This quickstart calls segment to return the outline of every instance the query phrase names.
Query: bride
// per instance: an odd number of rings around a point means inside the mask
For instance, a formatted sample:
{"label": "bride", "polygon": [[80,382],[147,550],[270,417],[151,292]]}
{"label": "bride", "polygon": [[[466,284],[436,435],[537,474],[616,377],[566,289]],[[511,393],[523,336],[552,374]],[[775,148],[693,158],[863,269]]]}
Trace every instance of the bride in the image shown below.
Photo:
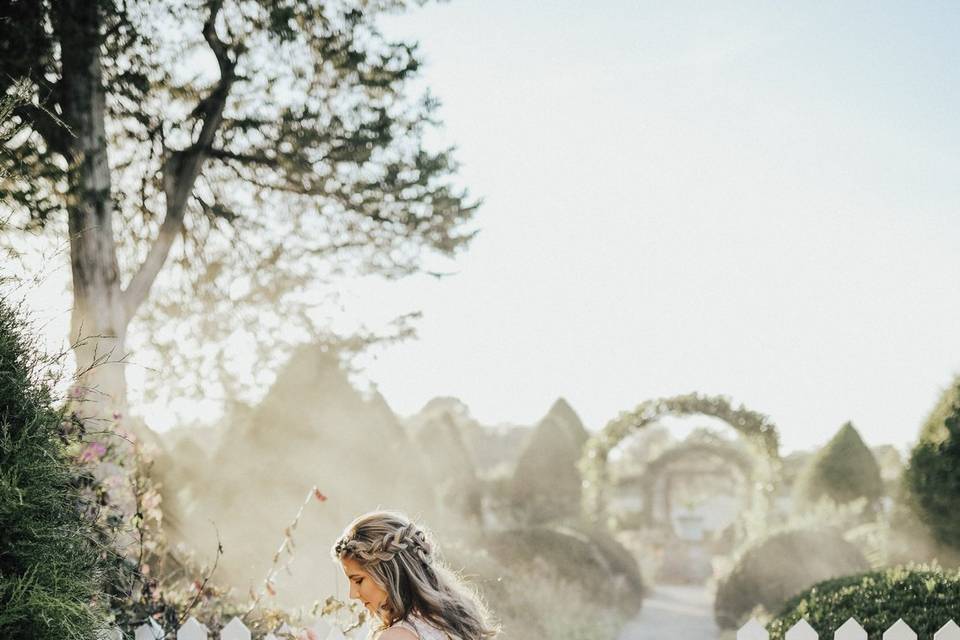
{"label": "bride", "polygon": [[380,624],[375,637],[379,640],[487,640],[497,634],[498,628],[489,622],[489,614],[476,594],[435,558],[434,547],[427,533],[399,512],[377,511],[360,516],[349,524],[331,551],[350,583],[350,597],[360,601]]}

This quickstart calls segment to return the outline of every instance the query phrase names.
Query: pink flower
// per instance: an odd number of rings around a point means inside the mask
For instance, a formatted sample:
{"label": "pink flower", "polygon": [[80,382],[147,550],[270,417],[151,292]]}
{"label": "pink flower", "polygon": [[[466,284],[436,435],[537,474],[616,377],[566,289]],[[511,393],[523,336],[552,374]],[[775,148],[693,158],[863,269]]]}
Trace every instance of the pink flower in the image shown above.
{"label": "pink flower", "polygon": [[80,461],[85,463],[98,461],[106,452],[106,448],[104,444],[97,442],[92,442],[80,453]]}

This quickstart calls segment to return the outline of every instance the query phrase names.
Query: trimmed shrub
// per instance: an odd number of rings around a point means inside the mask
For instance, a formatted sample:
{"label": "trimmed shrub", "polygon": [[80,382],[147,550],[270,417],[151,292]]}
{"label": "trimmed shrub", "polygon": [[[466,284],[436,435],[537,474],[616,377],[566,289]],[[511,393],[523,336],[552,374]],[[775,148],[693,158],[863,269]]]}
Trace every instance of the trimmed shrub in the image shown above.
{"label": "trimmed shrub", "polygon": [[545,418],[549,418],[554,419],[565,426],[573,440],[579,448],[582,448],[589,438],[589,435],[584,426],[579,416],[566,400],[561,397],[556,400],[550,408]]}
{"label": "trimmed shrub", "polygon": [[512,506],[518,520],[525,523],[540,524],[555,521],[576,519],[580,513],[582,490],[582,480],[577,465],[582,453],[582,446],[578,444],[569,425],[562,421],[548,416],[537,425],[519,458],[513,475],[511,491]]}
{"label": "trimmed shrub", "polygon": [[631,592],[639,600],[646,594],[646,588],[640,568],[635,556],[612,535],[607,531],[599,527],[578,527],[572,528],[578,533],[586,536],[602,555],[616,576],[622,576]]}
{"label": "trimmed shrub", "polygon": [[477,588],[489,608],[503,627],[497,640],[525,640],[533,638],[550,638],[556,640],[615,640],[631,614],[625,612],[607,602],[602,602],[584,585],[560,576],[557,568],[545,562],[510,564],[494,556],[479,544],[445,544],[443,554],[447,565],[458,571]]}
{"label": "trimmed shrub", "polygon": [[819,583],[790,600],[768,627],[771,640],[781,640],[789,629],[802,617],[817,631],[821,638],[829,638],[848,618],[853,617],[863,626],[871,640],[880,640],[884,631],[901,618],[922,638],[929,638],[960,611],[960,574],[927,567],[898,567],[885,570],[838,578]]}
{"label": "trimmed shrub", "polygon": [[[101,582],[106,570],[94,540],[96,536],[77,485],[78,471],[73,467],[65,448],[67,433],[61,425],[70,425],[64,413],[52,407],[50,389],[40,381],[41,360],[27,334],[27,326],[19,311],[0,298],[0,523],[0,636],[6,640],[26,639],[55,640],[94,638],[103,621]],[[92,604],[100,596],[100,606]]]}
{"label": "trimmed shrub", "polygon": [[501,564],[512,567],[524,567],[535,570],[544,569],[556,575],[559,579],[578,585],[593,602],[615,605],[621,612],[632,613],[639,610],[643,597],[642,580],[637,590],[636,575],[631,576],[629,572],[623,573],[588,536],[567,528],[536,527],[485,534],[479,544]]}
{"label": "trimmed shrub", "polygon": [[798,478],[795,496],[799,505],[812,505],[823,499],[828,499],[837,504],[846,504],[860,498],[866,498],[869,504],[874,504],[884,493],[884,486],[877,461],[852,424],[847,421],[832,439],[810,459]]}
{"label": "trimmed shrub", "polygon": [[760,605],[767,611],[779,611],[789,598],[818,582],[840,576],[867,571],[870,567],[860,550],[845,540],[838,531],[830,529],[786,531],[772,535],[749,547],[738,558],[729,574],[722,578],[717,587],[714,609],[715,619],[720,627],[726,629],[737,628],[743,624],[756,606]]}
{"label": "trimmed shrub", "polygon": [[[960,380],[945,393],[924,428],[921,440],[912,451],[908,467],[905,471],[904,479],[909,495],[907,499],[912,511],[928,526],[933,537],[938,543],[955,550],[960,550],[960,476],[957,472],[960,467]],[[942,438],[926,439],[925,436],[940,434],[940,429],[947,434]],[[934,418],[942,422],[938,424],[933,423]]]}

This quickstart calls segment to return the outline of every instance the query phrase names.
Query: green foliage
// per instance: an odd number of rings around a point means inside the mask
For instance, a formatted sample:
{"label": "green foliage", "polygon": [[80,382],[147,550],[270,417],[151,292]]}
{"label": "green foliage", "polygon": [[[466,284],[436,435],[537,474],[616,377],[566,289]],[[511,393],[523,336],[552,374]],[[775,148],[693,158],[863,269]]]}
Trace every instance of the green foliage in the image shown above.
{"label": "green foliage", "polygon": [[[428,251],[451,257],[467,246],[477,230],[470,225],[479,203],[458,184],[454,150],[424,143],[438,123],[438,101],[413,85],[422,64],[416,44],[387,38],[377,26],[383,15],[403,10],[408,3],[318,0],[203,2],[98,0],[90,2],[8,2],[0,26],[0,96],[22,81],[41,111],[26,102],[12,110],[10,130],[25,127],[30,134],[0,154],[0,197],[9,204],[16,227],[62,235],[65,240],[89,236],[92,230],[113,229],[103,256],[74,252],[84,276],[115,289],[106,295],[75,281],[75,295],[100,298],[74,301],[78,311],[118,299],[130,316],[145,303],[151,309],[135,314],[141,331],[130,333],[130,346],[177,376],[147,379],[151,391],[162,397],[231,396],[263,384],[262,368],[278,365],[297,342],[330,332],[321,315],[309,313],[335,296],[330,282],[344,273],[377,273],[392,278],[417,271]],[[240,309],[245,327],[256,323],[259,354],[248,376],[233,377],[228,362]],[[109,173],[92,189],[79,157],[109,159]],[[84,329],[114,335],[127,327],[96,327],[88,313]],[[108,223],[84,224],[80,211],[97,211]],[[184,51],[203,63],[184,73]]]}
{"label": "green foliage", "polygon": [[875,572],[848,576],[821,582],[791,599],[768,627],[771,640],[782,640],[789,629],[802,617],[824,638],[830,637],[848,618],[853,617],[863,626],[871,640],[880,640],[887,629],[901,618],[922,638],[931,638],[949,619],[955,619],[960,608],[960,574],[929,567],[898,567]]}
{"label": "green foliage", "polygon": [[818,582],[831,578],[869,570],[869,564],[860,551],[846,540],[835,529],[786,531],[772,535],[750,546],[740,555],[731,571],[718,582],[714,610],[715,618],[721,628],[739,628],[758,604],[768,611],[778,611],[790,597]]}
{"label": "green foliage", "polygon": [[488,551],[498,562],[519,572],[545,568],[559,579],[577,585],[584,590],[588,600],[600,604],[612,605],[626,615],[639,610],[644,593],[643,585],[635,562],[631,563],[625,561],[621,551],[614,552],[610,539],[597,545],[598,533],[591,537],[570,528],[562,527],[534,527],[490,533],[483,536],[478,545]]}
{"label": "green foliage", "polygon": [[773,485],[772,478],[779,468],[779,437],[775,425],[767,416],[750,410],[743,406],[734,406],[728,397],[720,396],[708,396],[696,393],[686,395],[649,400],[640,404],[632,411],[621,413],[586,443],[584,454],[578,465],[583,473],[587,508],[593,518],[601,516],[605,507],[604,496],[609,481],[607,463],[609,452],[628,436],[638,430],[646,428],[668,415],[703,415],[713,417],[723,421],[742,434],[762,453],[765,469],[758,482],[772,491]]}
{"label": "green foliage", "polygon": [[934,442],[941,442],[947,439],[949,435],[946,425],[947,418],[954,413],[956,405],[960,404],[960,374],[954,378],[949,387],[943,392],[920,428],[919,441]]}
{"label": "green foliage", "polygon": [[587,585],[560,575],[558,568],[546,562],[531,562],[529,557],[519,564],[495,557],[479,544],[445,546],[444,556],[449,565],[461,571],[468,580],[478,587],[487,605],[503,626],[498,638],[502,640],[527,640],[533,638],[549,638],[557,640],[614,640],[631,615],[620,608],[603,601]]}
{"label": "green foliage", "polygon": [[571,437],[578,447],[583,447],[589,438],[589,435],[584,426],[579,416],[564,398],[558,398],[551,407],[548,412],[546,417],[554,419],[567,428]]}
{"label": "green foliage", "polygon": [[[960,379],[941,398],[924,427],[920,440],[911,453],[909,465],[905,471],[904,480],[909,491],[908,502],[914,512],[929,528],[935,540],[939,543],[955,550],[960,550],[960,450]],[[946,433],[946,437],[940,438],[940,432]]]}
{"label": "green foliage", "polygon": [[573,530],[582,535],[586,536],[601,554],[614,575],[625,582],[631,594],[639,599],[646,593],[646,588],[640,568],[634,555],[625,547],[608,531],[598,526],[573,526]]}
{"label": "green foliage", "polygon": [[0,299],[0,523],[0,637],[10,640],[20,639],[57,640],[93,638],[103,621],[103,612],[96,603],[105,571],[100,549],[94,542],[94,530],[78,488],[77,471],[71,464],[64,446],[71,423],[62,412],[52,407],[50,391],[40,377],[41,359],[27,333],[28,328],[20,312]]}
{"label": "green foliage", "polygon": [[419,430],[416,435],[416,441],[423,453],[430,462],[428,469],[435,492],[444,507],[459,516],[478,522],[482,519],[482,493],[475,466],[459,428],[449,414],[444,413],[437,417],[429,420]]}
{"label": "green foliage", "polygon": [[520,521],[527,523],[540,523],[561,520],[576,519],[580,514],[582,498],[582,482],[577,463],[581,456],[582,451],[570,427],[563,421],[547,416],[535,428],[517,462],[512,479],[511,498],[513,509]]}
{"label": "green foliage", "polygon": [[795,498],[800,505],[812,505],[825,498],[837,504],[845,504],[864,497],[871,504],[883,496],[884,486],[875,457],[865,444],[852,423],[846,422],[829,442],[808,461],[797,482]]}

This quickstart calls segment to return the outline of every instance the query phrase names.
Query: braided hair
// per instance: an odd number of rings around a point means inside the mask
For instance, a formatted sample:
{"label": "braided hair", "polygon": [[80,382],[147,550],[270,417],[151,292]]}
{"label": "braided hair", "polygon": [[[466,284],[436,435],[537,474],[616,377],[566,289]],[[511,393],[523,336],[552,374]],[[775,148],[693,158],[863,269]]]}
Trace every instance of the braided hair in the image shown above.
{"label": "braided hair", "polygon": [[377,511],[360,516],[347,527],[332,549],[334,560],[350,558],[358,562],[387,594],[385,628],[415,613],[455,639],[464,640],[486,640],[496,635],[497,630],[489,621],[489,615],[479,597],[439,560],[435,556],[434,546],[428,534],[402,514],[388,511]]}

